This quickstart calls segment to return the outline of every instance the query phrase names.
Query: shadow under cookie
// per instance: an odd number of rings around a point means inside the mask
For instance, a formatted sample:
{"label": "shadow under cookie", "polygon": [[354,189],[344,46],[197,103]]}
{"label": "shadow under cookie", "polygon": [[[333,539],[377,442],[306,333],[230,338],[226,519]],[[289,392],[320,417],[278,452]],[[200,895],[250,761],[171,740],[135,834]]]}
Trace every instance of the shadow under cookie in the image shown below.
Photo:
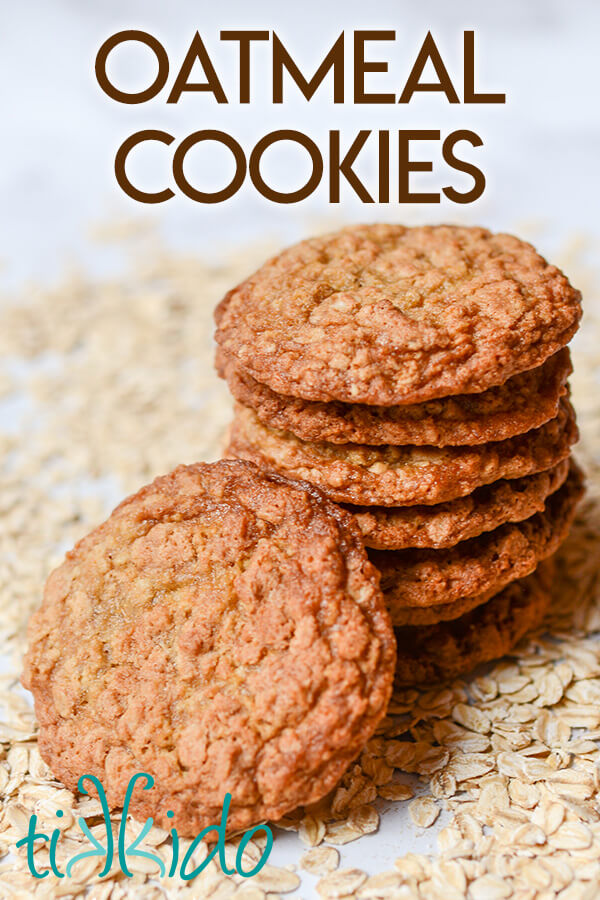
{"label": "shadow under cookie", "polygon": [[541,564],[535,572],[524,579],[513,582],[501,592],[484,604],[456,619],[434,625],[397,628],[398,659],[395,679],[398,685],[429,683],[457,677],[470,671],[481,664],[503,656],[511,650],[527,632],[539,626],[542,622],[551,600],[551,584],[554,568],[552,560]]}

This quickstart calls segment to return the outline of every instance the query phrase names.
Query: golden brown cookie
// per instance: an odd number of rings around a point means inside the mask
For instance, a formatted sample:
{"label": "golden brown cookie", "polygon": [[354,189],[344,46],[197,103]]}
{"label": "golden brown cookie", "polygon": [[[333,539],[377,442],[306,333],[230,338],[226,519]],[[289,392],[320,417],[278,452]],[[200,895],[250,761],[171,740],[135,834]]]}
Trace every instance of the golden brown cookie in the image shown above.
{"label": "golden brown cookie", "polygon": [[451,395],[482,392],[544,362],[568,342],[576,331],[581,314],[580,295],[557,268],[548,264],[531,245],[507,234],[494,234],[482,228],[443,225],[408,228],[398,225],[359,225],[299,243],[265,263],[255,274],[228,293],[216,310],[217,342],[239,367],[280,394],[311,400],[380,405],[411,404]]}
{"label": "golden brown cookie", "polygon": [[247,459],[289,476],[315,483],[335,501],[357,505],[404,506],[437,504],[468,495],[477,488],[497,480],[523,477],[552,467],[568,456],[570,446],[578,437],[573,407],[563,398],[557,417],[539,428],[508,440],[471,447],[448,447],[378,446],[305,442],[291,434],[270,428],[260,422],[253,411],[238,404],[226,455]]}
{"label": "golden brown cookie", "polygon": [[538,367],[513,377],[503,384],[478,394],[467,394],[403,406],[373,406],[335,402],[308,401],[278,394],[241,369],[219,348],[217,352],[217,371],[225,378],[235,399],[254,410],[262,423],[289,432],[306,441],[324,441],[335,443],[430,445],[440,447],[451,445],[471,445],[506,439],[538,427],[557,415],[560,398],[566,394],[566,381],[572,370],[569,350],[565,347]]}
{"label": "golden brown cookie", "polygon": [[472,596],[461,597],[450,602],[423,607],[405,607],[394,605],[392,614],[392,620],[394,627],[429,625],[452,620],[457,618],[486,602],[500,591],[493,588],[483,593]]}
{"label": "golden brown cookie", "polygon": [[565,459],[551,469],[518,479],[500,480],[475,490],[472,494],[434,506],[384,507],[365,506],[361,507],[346,506],[356,517],[366,545],[370,548],[384,550],[398,550],[412,548],[447,548],[511,522],[519,522],[543,510],[547,498],[563,485],[569,470],[569,460]]}
{"label": "golden brown cookie", "polygon": [[369,556],[381,573],[381,586],[394,623],[401,621],[400,613],[408,607],[431,607],[441,604],[448,605],[464,598],[497,593],[508,583],[531,573],[541,561],[553,553],[566,537],[574,517],[577,504],[583,492],[583,477],[581,471],[573,464],[567,481],[557,492],[548,498],[543,511],[522,522],[507,524],[491,532],[463,542],[447,550],[370,551]]}
{"label": "golden brown cookie", "polygon": [[470,671],[480,664],[508,654],[527,632],[541,625],[551,598],[552,565],[546,562],[527,578],[513,583],[484,604],[454,620],[433,625],[400,628],[396,630],[398,646],[398,660],[396,674],[396,684],[429,683],[457,677]]}
{"label": "golden brown cookie", "polygon": [[103,784],[111,807],[121,805],[130,776],[143,771],[155,777],[154,788],[133,794],[132,813],[189,836],[219,821],[225,792],[232,794],[228,828],[235,831],[319,799],[334,786],[384,716],[391,690],[395,660],[395,640],[375,569],[367,559],[355,520],[309,485],[296,483],[239,461],[181,466],[124,501],[105,523],[80,542],[48,580],[41,609],[32,616],[23,682],[33,693],[40,726],[40,751],[57,777],[74,790],[81,774],[95,774]]}

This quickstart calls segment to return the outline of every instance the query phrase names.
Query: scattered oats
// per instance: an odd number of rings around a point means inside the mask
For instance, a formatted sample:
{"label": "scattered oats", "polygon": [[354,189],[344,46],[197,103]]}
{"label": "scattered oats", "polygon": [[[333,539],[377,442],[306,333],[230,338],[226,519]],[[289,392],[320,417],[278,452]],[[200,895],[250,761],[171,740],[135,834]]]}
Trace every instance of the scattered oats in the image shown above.
{"label": "scattered oats", "polygon": [[395,869],[408,880],[413,880],[418,882],[424,879],[431,867],[431,864],[426,856],[411,853],[407,853],[404,857],[395,860],[394,865]]}
{"label": "scattered oats", "polygon": [[487,677],[479,677],[474,679],[471,684],[470,689],[474,699],[484,702],[492,700],[498,695],[498,684],[493,678]]}
{"label": "scattered oats", "polygon": [[353,894],[366,881],[367,877],[366,873],[359,869],[340,869],[325,876],[316,884],[316,889],[320,896],[326,898],[341,898]]}
{"label": "scattered oats", "polygon": [[359,766],[353,766],[344,776],[340,785],[334,792],[331,804],[331,812],[337,818],[347,815],[349,811],[357,807],[375,800],[377,795],[376,785],[364,775]]}
{"label": "scattered oats", "polygon": [[582,739],[576,739],[569,741],[567,749],[573,754],[584,756],[588,754],[598,754],[598,746],[596,742],[589,739]]}
{"label": "scattered oats", "polygon": [[127,861],[128,867],[132,872],[151,875],[157,875],[159,867],[157,863],[144,857],[134,857]]}
{"label": "scattered oats", "polygon": [[593,787],[585,784],[575,784],[555,782],[550,785],[551,792],[565,799],[576,801],[583,801],[591,798],[596,792]]}
{"label": "scattered oats", "polygon": [[540,861],[525,861],[524,865],[519,869],[518,878],[520,882],[522,881],[525,886],[541,891],[550,887],[552,883],[552,878],[550,873]]}
{"label": "scattered oats", "polygon": [[358,839],[363,836],[363,832],[355,826],[347,824],[347,821],[335,821],[327,824],[325,839],[329,842],[336,845],[343,845]]}
{"label": "scattered oats", "polygon": [[527,684],[520,690],[511,695],[510,700],[516,704],[526,704],[538,699],[538,688],[533,684]]}
{"label": "scattered oats", "polygon": [[510,886],[503,880],[493,875],[484,875],[469,884],[469,894],[472,900],[502,900],[511,896],[513,892]]}
{"label": "scattered oats", "polygon": [[563,802],[567,813],[571,813],[570,820],[578,819],[584,823],[597,825],[600,821],[600,813],[595,797],[593,801],[585,802],[574,801],[563,798],[562,801]]}
{"label": "scattered oats", "polygon": [[29,773],[34,780],[39,783],[46,781],[54,781],[54,777],[50,769],[42,758],[36,745],[36,747],[31,748],[29,755]]}
{"label": "scattered oats", "polygon": [[589,848],[592,843],[592,834],[589,828],[585,824],[576,822],[565,822],[549,836],[548,841],[553,848],[560,850],[583,850]]}
{"label": "scattered oats", "polygon": [[358,889],[357,896],[362,900],[379,900],[379,898],[386,898],[394,895],[398,888],[402,887],[402,877],[398,872],[390,871],[369,877]]}
{"label": "scattered oats", "polygon": [[300,884],[300,879],[296,873],[292,872],[287,869],[274,866],[267,863],[257,874],[252,876],[248,881],[253,885],[257,886],[266,892],[287,893],[296,890]]}
{"label": "scattered oats", "polygon": [[[450,716],[453,706],[458,702],[465,702],[468,697],[464,685],[459,682],[453,684],[442,688],[435,691],[422,693],[419,705],[423,708],[428,708],[432,715],[441,716]],[[429,703],[425,702],[425,698],[429,698]]]}
{"label": "scattered oats", "polygon": [[554,667],[554,673],[559,677],[564,688],[567,688],[573,679],[574,675],[572,667],[566,662],[560,660]]}
{"label": "scattered oats", "polygon": [[379,815],[376,809],[368,804],[360,807],[353,809],[348,818],[347,822],[350,827],[354,827],[363,834],[368,834],[377,831],[379,824]]}
{"label": "scattered oats", "polygon": [[554,833],[560,826],[564,820],[565,814],[565,808],[563,804],[559,803],[546,802],[537,806],[531,815],[531,822],[541,827],[546,835]]}
{"label": "scattered oats", "polygon": [[392,766],[407,771],[412,771],[412,767],[415,757],[417,744],[414,742],[389,741],[385,749],[385,760]]}
{"label": "scattered oats", "polygon": [[474,752],[484,752],[488,750],[490,746],[490,741],[489,737],[472,732],[464,728],[449,720],[436,720],[433,725],[433,733],[437,741],[443,745],[452,748],[460,749],[463,753]]}
{"label": "scattered oats", "polygon": [[303,843],[311,847],[316,846],[321,843],[325,836],[326,828],[325,822],[312,816],[308,815],[302,819],[298,828],[298,834]]}
{"label": "scattered oats", "polygon": [[415,771],[421,775],[432,775],[446,766],[450,758],[450,752],[444,748],[434,747],[428,746],[426,750],[422,751],[415,762]]}
{"label": "scattered oats", "polygon": [[509,781],[508,790],[510,799],[513,803],[526,809],[531,809],[536,806],[540,798],[540,793],[538,789],[535,785],[531,785],[514,778]]}
{"label": "scattered oats", "polygon": [[235,894],[236,890],[236,884],[232,879],[224,879],[220,881],[214,889],[210,890],[210,897],[214,900],[227,900]]}
{"label": "scattered oats", "polygon": [[596,900],[597,896],[597,884],[592,883],[588,884],[578,882],[572,884],[557,895],[558,900]]}
{"label": "scattered oats", "polygon": [[496,678],[498,689],[501,694],[513,694],[518,692],[529,684],[529,678],[520,674],[516,666],[512,666],[504,673],[497,674]]}
{"label": "scattered oats", "polygon": [[539,863],[550,873],[552,880],[551,886],[553,890],[558,891],[562,890],[572,882],[573,876],[573,871],[565,858],[560,858],[556,856],[546,856]]}
{"label": "scattered oats", "polygon": [[585,705],[589,704],[593,705],[600,704],[600,679],[590,679],[577,682],[567,689],[566,695],[569,700],[579,704]]}
{"label": "scattered oats", "polygon": [[472,753],[468,754],[457,753],[451,760],[448,766],[448,771],[456,778],[457,782],[461,782],[484,775],[493,770],[495,763],[494,757],[489,754]]}
{"label": "scattered oats", "polygon": [[566,702],[561,708],[561,718],[573,728],[584,728],[588,729],[597,728],[600,723],[600,712],[597,706]]}
{"label": "scattered oats", "polygon": [[496,781],[485,784],[482,788],[477,803],[477,808],[481,817],[487,821],[494,818],[498,813],[507,811],[510,804],[510,800],[506,786],[502,782]]}
{"label": "scattered oats", "polygon": [[537,684],[538,694],[534,701],[535,705],[546,707],[554,705],[559,702],[563,695],[564,691],[564,687],[563,683],[557,674],[551,671],[543,675]]}
{"label": "scattered oats", "polygon": [[360,766],[365,775],[367,775],[376,786],[388,784],[393,779],[394,768],[388,764],[382,758],[367,753],[363,753],[360,759]]}
{"label": "scattered oats", "polygon": [[236,890],[234,896],[240,900],[266,900],[266,895],[264,891],[257,887],[252,885],[241,885]]}
{"label": "scattered oats", "polygon": [[300,859],[300,864],[303,869],[316,875],[324,875],[334,871],[339,866],[339,853],[334,847],[324,847],[315,848],[305,852]]}
{"label": "scattered oats", "polygon": [[476,844],[480,840],[483,835],[483,829],[481,824],[469,813],[461,810],[456,815],[454,820],[456,825],[464,838],[471,841]]}
{"label": "scattered oats", "polygon": [[440,808],[431,797],[418,797],[409,803],[409,811],[413,822],[417,827],[426,828],[430,827],[437,819],[440,812]]}
{"label": "scattered oats", "polygon": [[462,703],[455,705],[452,711],[452,718],[458,723],[468,729],[483,734],[489,733],[491,729],[491,722],[489,716],[484,712],[475,707]]}
{"label": "scattered oats", "polygon": [[569,725],[553,713],[547,709],[543,709],[535,721],[533,728],[534,733],[540,741],[551,747],[563,745],[570,741],[571,733],[571,729]]}
{"label": "scattered oats", "polygon": [[378,795],[384,799],[392,801],[404,801],[410,799],[414,796],[414,790],[410,785],[395,782],[378,788]]}
{"label": "scattered oats", "polygon": [[453,898],[464,897],[467,887],[467,881],[464,869],[458,862],[450,860],[445,860],[440,862],[439,866],[433,874],[433,881],[442,893],[444,892],[448,900],[453,900]]}
{"label": "scattered oats", "polygon": [[457,846],[463,840],[460,830],[453,825],[449,825],[440,830],[437,837],[439,849],[443,852],[449,850]]}
{"label": "scattered oats", "polygon": [[447,799],[455,795],[457,791],[457,784],[456,779],[451,772],[444,770],[444,771],[435,773],[432,777],[430,783],[430,787],[432,795],[435,799]]}

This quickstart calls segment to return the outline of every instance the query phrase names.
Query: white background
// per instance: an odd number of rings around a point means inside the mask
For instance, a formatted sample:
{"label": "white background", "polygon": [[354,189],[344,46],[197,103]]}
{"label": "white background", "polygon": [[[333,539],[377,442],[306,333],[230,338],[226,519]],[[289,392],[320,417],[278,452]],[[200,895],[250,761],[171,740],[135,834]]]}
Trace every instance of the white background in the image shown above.
{"label": "white background", "polygon": [[[98,270],[115,264],[115,259],[86,241],[91,223],[117,215],[156,217],[168,242],[204,254],[266,235],[283,242],[302,236],[315,220],[465,221],[510,230],[536,225],[542,250],[551,253],[576,233],[600,238],[599,210],[600,118],[598,114],[600,5],[592,0],[508,0],[489,2],[363,0],[294,2],[166,2],[162,0],[107,0],[93,3],[67,0],[10,3],[4,0],[0,41],[0,99],[2,118],[0,256],[4,265],[4,285],[55,277],[67,260],[75,258]],[[481,200],[462,208],[448,201],[422,208],[363,206],[346,187],[339,209],[328,206],[325,188],[299,205],[274,205],[263,200],[249,184],[227,204],[205,207],[179,195],[160,207],[143,207],[122,195],[112,172],[115,150],[129,134],[142,128],[166,128],[180,139],[199,128],[222,128],[248,149],[265,133],[276,128],[298,128],[324,146],[327,129],[340,127],[350,141],[359,128],[434,128],[446,134],[456,128],[471,128],[483,137],[484,147],[468,154],[485,172],[488,186]],[[291,84],[283,108],[270,104],[270,44],[258,45],[253,73],[256,100],[248,106],[238,106],[235,46],[219,43],[219,30],[234,27],[276,30],[302,69],[310,74],[343,28],[395,28],[397,43],[374,46],[373,58],[389,58],[389,74],[372,76],[371,90],[400,91],[426,33],[431,29],[458,91],[462,97],[462,30],[475,29],[478,89],[507,93],[506,106],[451,106],[439,95],[417,95],[409,106],[355,106],[333,107],[329,79],[309,104]],[[124,28],[139,28],[155,34],[169,50],[172,72],[167,88],[152,102],[136,107],[119,105],[101,93],[94,76],[94,55],[109,34]],[[344,863],[379,871],[406,849],[434,850],[434,831],[415,837],[402,812],[385,813],[380,832],[344,849]],[[195,30],[201,31],[231,104],[218,106],[208,94],[186,94],[175,107],[164,101]],[[114,63],[113,75],[124,85],[140,86],[154,75],[150,57],[129,47]],[[160,148],[131,169],[150,190],[162,187],[168,178],[169,149]],[[192,170],[199,179],[227,179],[218,155],[199,158]],[[288,836],[277,842],[272,861],[288,862],[299,856],[297,839]],[[273,161],[273,173],[284,182],[303,170],[285,157]],[[423,187],[438,186],[447,170],[424,178]]]}
{"label": "white background", "polygon": [[[453,0],[344,0],[182,2],[158,0],[33,0],[3,4],[0,63],[2,140],[0,253],[9,281],[57,272],[67,257],[85,257],[99,267],[107,263],[86,246],[89,223],[116,214],[158,216],[169,241],[205,252],[216,242],[237,242],[265,232],[284,242],[303,235],[315,217],[353,220],[464,220],[506,230],[534,220],[547,227],[547,252],[576,230],[598,234],[600,125],[598,112],[600,5],[592,0]],[[470,128],[482,136],[485,146],[464,154],[484,170],[488,184],[481,200],[464,207],[449,202],[420,207],[362,205],[346,187],[339,208],[328,205],[325,185],[301,204],[279,205],[263,200],[249,183],[230,202],[205,207],[179,195],[159,207],[143,206],[123,196],[112,169],[116,148],[132,132],[146,128],[165,128],[179,139],[200,128],[219,128],[232,134],[248,151],[261,136],[277,127],[303,130],[324,147],[327,129],[340,127],[348,143],[360,128],[434,128],[444,135],[457,128]],[[350,89],[344,107],[332,105],[330,76],[309,104],[289,81],[283,107],[270,104],[270,44],[256,45],[252,104],[242,107],[236,102],[238,72],[235,45],[220,42],[219,31],[234,27],[276,30],[302,69],[309,75],[343,28],[350,48],[353,28],[395,28],[397,42],[368,45],[372,59],[389,59],[389,73],[370,75],[369,89],[400,93],[425,34],[431,29],[458,92],[462,98],[462,30],[475,29],[478,90],[507,93],[507,105],[453,105],[437,94],[417,94],[408,106],[352,106]],[[138,106],[120,105],[102,93],[94,77],[94,56],[108,35],[125,28],[145,29],[158,37],[169,51],[171,73],[167,87],[156,99]],[[195,30],[200,30],[231,103],[219,106],[209,94],[186,93],[176,105],[166,105],[167,95]],[[153,79],[155,68],[149,51],[127,44],[113,55],[109,72],[120,85],[140,88]],[[162,188],[169,179],[170,148],[157,146],[132,158],[132,173],[148,190]],[[227,182],[230,170],[221,152],[190,154],[190,177],[205,185]],[[268,165],[281,185],[307,171],[301,156],[273,154]],[[434,149],[437,174],[418,176],[425,189],[448,182],[448,171]],[[415,146],[415,156],[427,158],[428,145]]]}

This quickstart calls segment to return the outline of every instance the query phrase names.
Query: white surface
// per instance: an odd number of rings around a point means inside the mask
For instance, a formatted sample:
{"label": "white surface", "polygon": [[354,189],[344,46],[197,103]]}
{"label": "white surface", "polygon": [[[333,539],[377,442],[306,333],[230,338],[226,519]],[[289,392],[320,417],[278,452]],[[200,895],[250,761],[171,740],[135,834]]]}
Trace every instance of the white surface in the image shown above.
{"label": "white surface", "polygon": [[[25,4],[4,4],[0,43],[1,111],[4,126],[0,186],[3,210],[0,243],[7,283],[33,278],[52,279],[68,258],[80,259],[97,270],[115,265],[115,257],[87,245],[85,235],[90,222],[115,214],[158,217],[169,242],[206,254],[215,243],[234,243],[269,234],[286,241],[306,233],[312,219],[466,220],[505,230],[533,220],[544,225],[541,248],[550,253],[575,231],[600,236],[598,209],[600,144],[598,41],[600,5],[591,0],[475,2],[322,2],[284,3],[280,2],[166,3],[162,0],[112,0],[90,4],[66,0],[39,0]],[[219,127],[234,134],[246,148],[274,127],[296,127],[320,141],[329,128],[340,127],[350,137],[360,128],[439,128],[443,134],[459,126],[479,131],[486,145],[477,157],[486,174],[488,185],[482,200],[463,208],[450,203],[419,208],[364,206],[346,190],[340,208],[328,208],[324,189],[302,204],[283,206],[266,203],[249,186],[225,205],[204,207],[179,196],[152,211],[124,197],[113,178],[112,162],[116,148],[127,135],[142,127],[163,127],[180,136],[202,127]],[[262,100],[242,109],[234,103],[221,108],[204,95],[188,94],[176,107],[165,106],[165,92],[156,100],[139,107],[120,106],[103,95],[95,81],[92,64],[98,47],[113,31],[132,26],[153,32],[168,46],[175,69],[196,29],[200,30],[220,67],[227,91],[234,95],[237,76],[233,53],[218,42],[219,29],[233,26],[275,29],[307,72],[343,28],[395,28],[398,33],[388,84],[397,92],[428,29],[432,31],[448,65],[461,84],[460,50],[463,28],[475,29],[481,89],[507,92],[506,106],[449,107],[439,96],[420,95],[408,107],[332,107],[325,91],[310,103],[292,92],[284,108],[270,106],[263,82],[269,68],[259,61],[256,73]],[[385,804],[380,833],[342,848],[343,863],[380,871],[407,850],[435,850],[435,829],[416,835],[405,810]],[[271,862],[296,862],[302,850],[296,837],[286,834],[277,839]],[[304,875],[300,894],[307,899],[315,879]],[[161,173],[152,164],[143,175],[151,179]]]}
{"label": "white surface", "polygon": [[[212,241],[238,241],[266,231],[287,240],[306,233],[309,218],[326,215],[353,220],[391,219],[454,220],[459,218],[504,229],[531,218],[549,224],[548,247],[576,229],[598,231],[600,120],[598,112],[600,5],[592,0],[506,0],[499,4],[477,0],[424,0],[388,0],[286,3],[264,0],[213,3],[152,0],[108,0],[87,5],[70,0],[32,0],[25,4],[4,4],[0,43],[1,112],[4,126],[0,180],[3,213],[0,236],[0,252],[9,278],[54,274],[68,256],[92,258],[84,239],[90,222],[114,213],[159,216],[171,241],[203,251]],[[487,187],[482,199],[464,208],[450,202],[410,209],[397,204],[365,206],[346,188],[339,207],[328,207],[325,185],[302,204],[278,205],[267,202],[248,185],[231,201],[207,208],[179,195],[159,207],[141,206],[123,195],[113,175],[114,151],[128,135],[144,127],[166,128],[179,138],[199,128],[220,128],[235,135],[246,149],[272,128],[294,127],[306,132],[321,144],[328,129],[339,127],[348,140],[361,128],[439,128],[444,135],[458,127],[471,128],[482,136],[485,146],[468,155],[479,162],[487,175]],[[372,45],[373,58],[390,53],[390,74],[373,75],[373,88],[399,92],[428,28],[432,31],[460,94],[462,31],[475,29],[479,89],[506,92],[507,105],[451,106],[438,94],[417,94],[408,106],[332,106],[327,83],[309,103],[291,86],[283,107],[269,103],[269,44],[257,45],[253,76],[258,100],[247,106],[217,104],[208,94],[188,93],[175,105],[166,106],[167,87],[154,101],[136,106],[124,106],[107,98],[97,85],[93,71],[96,51],[107,37],[119,29],[135,27],[154,33],[170,51],[171,82],[196,28],[202,33],[228,95],[235,98],[238,73],[234,47],[217,40],[220,29],[232,27],[275,29],[308,74],[342,29],[389,28],[397,30],[396,44]],[[138,85],[149,60],[129,47],[113,59],[115,76]],[[138,163],[149,186],[167,177],[168,148],[157,149]],[[218,159],[202,157],[192,169],[196,175],[200,162],[220,172]],[[282,157],[279,169],[292,157]],[[436,175],[422,178],[429,185]]]}

